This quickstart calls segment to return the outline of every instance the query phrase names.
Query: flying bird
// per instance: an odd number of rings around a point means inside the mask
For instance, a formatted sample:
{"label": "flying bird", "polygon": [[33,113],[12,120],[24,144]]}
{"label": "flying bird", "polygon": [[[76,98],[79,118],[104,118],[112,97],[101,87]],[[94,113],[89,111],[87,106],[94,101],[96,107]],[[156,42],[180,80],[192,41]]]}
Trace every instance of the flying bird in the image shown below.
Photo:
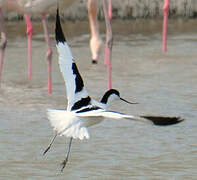
{"label": "flying bird", "polygon": [[57,9],[56,21],[56,25],[55,32],[57,45],[56,45],[59,56],[59,66],[65,82],[67,93],[67,100],[68,102],[67,109],[47,109],[47,116],[56,134],[47,148],[44,152],[43,155],[49,150],[57,135],[61,136],[65,136],[71,139],[70,140],[68,150],[66,157],[62,164],[61,172],[66,165],[69,155],[71,148],[71,144],[73,139],[89,139],[90,135],[89,134],[88,127],[92,126],[101,122],[106,118],[119,119],[127,119],[135,121],[140,122],[157,125],[162,125],[162,126],[175,124],[184,120],[178,117],[170,117],[148,116],[139,116],[129,115],[118,112],[112,111],[108,111],[107,108],[113,100],[118,99],[130,104],[137,104],[134,102],[130,102],[120,97],[120,94],[118,90],[112,89],[108,90],[104,95],[100,101],[96,101],[89,96],[88,93],[78,69],[69,46],[63,33],[60,22],[59,12]]}

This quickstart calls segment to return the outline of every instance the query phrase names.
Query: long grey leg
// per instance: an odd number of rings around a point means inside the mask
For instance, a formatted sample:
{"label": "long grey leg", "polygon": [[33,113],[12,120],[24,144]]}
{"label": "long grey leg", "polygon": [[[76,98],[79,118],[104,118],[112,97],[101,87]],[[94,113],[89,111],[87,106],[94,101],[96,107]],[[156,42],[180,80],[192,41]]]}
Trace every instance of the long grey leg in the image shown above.
{"label": "long grey leg", "polygon": [[55,135],[46,149],[43,154],[43,155],[47,154],[45,153],[48,152],[48,151],[51,147],[54,141],[57,136],[57,132]]}
{"label": "long grey leg", "polygon": [[71,136],[69,144],[69,148],[65,159],[62,163],[62,165],[61,163],[62,167],[61,171],[62,173],[67,163],[70,151],[71,147],[72,140],[73,138]]}

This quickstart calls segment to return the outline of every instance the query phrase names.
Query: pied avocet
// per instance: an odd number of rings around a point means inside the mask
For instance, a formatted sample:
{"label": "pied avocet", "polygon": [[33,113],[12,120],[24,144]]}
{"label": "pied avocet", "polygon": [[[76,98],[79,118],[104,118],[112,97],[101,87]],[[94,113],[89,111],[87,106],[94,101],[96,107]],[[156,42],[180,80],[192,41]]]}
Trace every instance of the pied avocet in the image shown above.
{"label": "pied avocet", "polygon": [[116,89],[111,89],[106,92],[100,102],[93,99],[89,96],[84,84],[83,80],[79,72],[73,57],[70,49],[63,34],[60,22],[59,13],[57,9],[56,22],[56,27],[55,32],[57,44],[57,48],[59,56],[59,66],[65,82],[67,93],[67,99],[68,101],[67,110],[49,109],[48,108],[47,115],[51,125],[56,133],[50,144],[44,152],[44,154],[49,150],[57,135],[61,136],[65,136],[70,138],[69,148],[65,159],[62,164],[62,172],[67,162],[73,138],[83,140],[84,138],[89,139],[88,127],[92,126],[101,122],[104,118],[123,119],[127,119],[149,123],[157,125],[170,125],[178,123],[182,121],[182,119],[178,117],[170,117],[148,116],[135,116],[107,110],[107,107],[111,101],[115,99],[119,99],[131,104],[136,104],[127,101],[121,98],[119,93]]}

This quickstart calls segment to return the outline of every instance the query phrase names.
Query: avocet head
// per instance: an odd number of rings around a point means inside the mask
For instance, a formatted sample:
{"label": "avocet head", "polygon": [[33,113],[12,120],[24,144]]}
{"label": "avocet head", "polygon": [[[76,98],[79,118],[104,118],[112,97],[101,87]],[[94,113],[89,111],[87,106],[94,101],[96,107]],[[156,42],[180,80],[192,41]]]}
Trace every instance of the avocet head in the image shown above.
{"label": "avocet head", "polygon": [[120,94],[118,90],[115,89],[111,89],[106,92],[101,100],[101,103],[105,104],[109,104],[114,100],[118,100],[116,99],[121,100],[129,104],[138,104],[134,102],[130,102],[120,97]]}

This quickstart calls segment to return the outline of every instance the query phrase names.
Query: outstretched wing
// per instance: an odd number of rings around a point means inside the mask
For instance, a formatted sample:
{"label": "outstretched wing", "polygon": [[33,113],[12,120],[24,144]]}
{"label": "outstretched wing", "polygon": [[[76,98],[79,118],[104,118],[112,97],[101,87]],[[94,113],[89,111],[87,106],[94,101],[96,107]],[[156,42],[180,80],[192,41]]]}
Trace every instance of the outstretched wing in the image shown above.
{"label": "outstretched wing", "polygon": [[109,111],[105,111],[103,114],[104,117],[112,118],[116,119],[120,119],[123,118],[137,121],[142,122],[149,123],[159,126],[166,126],[176,124],[181,122],[185,119],[183,119],[179,117],[173,117],[157,116],[139,116],[129,115],[117,112]]}
{"label": "outstretched wing", "polygon": [[86,88],[84,86],[83,80],[79,72],[76,64],[72,55],[72,53],[68,44],[67,43],[62,30],[60,22],[59,12],[57,9],[56,22],[56,27],[55,32],[57,45],[56,46],[58,51],[59,57],[59,64],[60,70],[64,79],[66,87],[68,103],[67,109],[68,111],[77,110],[83,107],[90,105],[91,99],[88,95]]}
{"label": "outstretched wing", "polygon": [[181,122],[185,119],[183,119],[179,117],[174,117],[156,116],[141,116],[129,115],[117,112],[112,111],[108,111],[98,108],[93,108],[95,109],[90,109],[85,112],[85,114],[83,110],[83,113],[78,112],[78,116],[83,117],[102,117],[116,119],[127,119],[139,122],[142,122],[152,124],[159,126],[166,126],[176,124]]}

